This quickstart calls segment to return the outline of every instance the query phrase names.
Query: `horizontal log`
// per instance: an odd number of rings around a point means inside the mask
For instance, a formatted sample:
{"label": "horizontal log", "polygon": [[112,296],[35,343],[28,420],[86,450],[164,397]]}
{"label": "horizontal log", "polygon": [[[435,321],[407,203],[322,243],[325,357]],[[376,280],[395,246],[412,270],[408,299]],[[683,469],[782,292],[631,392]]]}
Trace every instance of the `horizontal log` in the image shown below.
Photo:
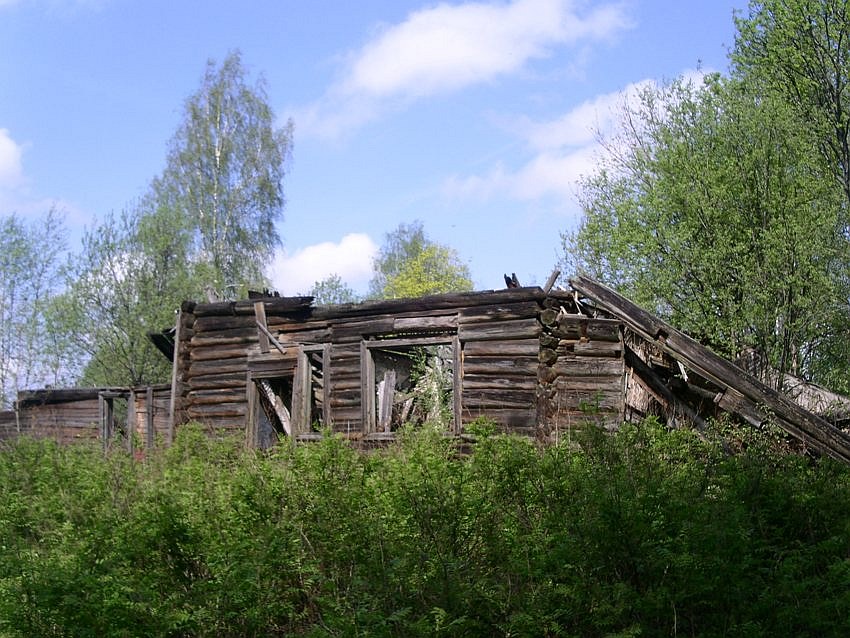
{"label": "horizontal log", "polygon": [[361,402],[359,394],[356,398],[340,396],[333,396],[330,400],[330,406],[333,411],[341,408],[352,408],[361,406]]}
{"label": "horizontal log", "polygon": [[530,319],[518,319],[494,322],[463,324],[459,325],[458,330],[459,339],[463,342],[482,340],[507,340],[535,338],[541,333],[541,326],[535,317]]}
{"label": "horizontal log", "polygon": [[459,324],[466,324],[528,318],[537,318],[540,311],[540,305],[534,301],[514,303],[493,304],[463,308],[459,312]]}
{"label": "horizontal log", "polygon": [[490,419],[498,423],[511,428],[523,428],[533,432],[537,426],[537,415],[535,409],[506,409],[490,408],[492,409],[472,410],[463,409],[462,422],[464,426],[479,418],[485,418]]}
{"label": "horizontal log", "polygon": [[463,351],[465,356],[500,356],[505,357],[514,356],[537,357],[541,345],[537,339],[523,339],[503,341],[474,341],[463,344]]}
{"label": "horizontal log", "polygon": [[532,411],[536,411],[536,405],[534,400],[523,398],[512,400],[496,397],[482,397],[477,391],[468,394],[464,393],[462,400],[463,410],[468,410],[474,413],[480,413],[492,410],[503,409],[519,410],[526,409]]}
{"label": "horizontal log", "polygon": [[559,378],[557,386],[561,392],[567,392],[577,391],[584,392],[589,392],[596,391],[611,392],[624,391],[624,376],[609,376],[601,377],[597,376],[589,377],[570,376]]}
{"label": "horizontal log", "polygon": [[285,346],[289,344],[302,344],[309,345],[327,343],[332,342],[332,330],[328,327],[318,327],[314,329],[287,330],[285,326],[277,329],[272,329],[273,334],[276,334],[279,341]]}
{"label": "horizontal log", "polygon": [[190,360],[194,361],[223,360],[244,357],[248,356],[249,350],[247,346],[242,344],[232,345],[212,345],[202,347],[192,347],[190,353]]}
{"label": "horizontal log", "polygon": [[232,373],[199,375],[191,378],[188,382],[191,389],[208,389],[244,386],[246,379],[246,374],[243,372]]}
{"label": "horizontal log", "polygon": [[258,334],[257,325],[252,325],[230,329],[204,332],[195,334],[189,341],[192,348],[203,347],[214,345],[218,345],[256,342]]}
{"label": "horizontal log", "polygon": [[229,403],[218,403],[206,405],[192,405],[187,407],[186,411],[190,418],[232,417],[242,416],[243,418],[247,413],[247,402],[233,402]]}
{"label": "horizontal log", "polygon": [[188,368],[184,373],[184,381],[199,375],[220,374],[240,372],[247,372],[247,367],[248,361],[247,357],[240,357],[221,361],[217,360],[212,360],[192,361]]}
{"label": "horizontal log", "polygon": [[350,407],[346,408],[340,407],[331,409],[331,413],[335,430],[344,430],[348,427],[358,429],[360,429],[362,418],[362,413],[360,407]]}
{"label": "horizontal log", "polygon": [[463,374],[484,374],[496,376],[500,374],[519,374],[524,373],[536,376],[538,368],[538,362],[537,358],[525,357],[503,358],[493,357],[480,357],[464,356],[463,361]]}
{"label": "horizontal log", "polygon": [[399,316],[405,313],[425,315],[478,306],[531,301],[541,302],[546,296],[538,286],[498,291],[480,291],[465,293],[446,293],[414,298],[371,301],[361,303],[340,305],[314,309],[313,318],[335,318],[343,316],[366,316],[380,314]]}
{"label": "horizontal log", "polygon": [[561,355],[556,363],[553,367],[557,374],[563,376],[608,376],[623,375],[624,371],[624,363],[622,359],[602,358],[597,358],[584,356],[570,355]]}
{"label": "horizontal log", "polygon": [[190,409],[194,406],[207,404],[224,403],[237,403],[248,400],[244,388],[241,392],[228,389],[221,390],[208,390],[190,391],[188,395],[189,406],[186,406]]}
{"label": "horizontal log", "polygon": [[403,332],[422,332],[445,331],[454,331],[458,324],[458,317],[455,313],[448,315],[424,316],[409,317],[407,318],[393,318],[392,332],[396,333]]}
{"label": "horizontal log", "polygon": [[392,333],[395,319],[391,316],[381,316],[367,319],[340,320],[331,324],[331,338],[333,342],[358,341],[365,335],[374,335]]}
{"label": "horizontal log", "polygon": [[515,388],[529,390],[535,390],[537,386],[537,379],[535,376],[525,375],[514,376],[469,374],[464,376],[462,380],[462,386],[464,390],[497,389],[510,389]]}
{"label": "horizontal log", "polygon": [[571,339],[583,339],[609,341],[621,341],[621,322],[616,320],[586,317],[582,315],[561,315],[557,320],[557,325],[550,329],[551,333],[562,338]]}
{"label": "horizontal log", "polygon": [[624,394],[623,390],[599,389],[582,390],[559,387],[560,378],[555,384],[557,392],[556,396],[551,400],[566,409],[578,409],[592,411],[596,409],[606,410],[611,409],[621,410],[624,402]]}
{"label": "horizontal log", "polygon": [[623,347],[622,342],[593,341],[577,342],[561,341],[561,345],[559,345],[559,352],[562,348],[567,352],[571,352],[581,356],[597,356],[618,357],[622,357]]}
{"label": "horizontal log", "polygon": [[303,296],[299,297],[282,297],[208,303],[197,303],[192,311],[196,317],[213,316],[226,316],[253,315],[255,301],[263,301],[267,316],[277,314],[286,314],[296,317],[309,314],[312,301],[312,297]]}
{"label": "horizontal log", "polygon": [[335,370],[334,372],[332,384],[333,392],[337,392],[355,389],[359,392],[361,381],[359,375],[355,376],[345,376],[345,377],[338,375]]}

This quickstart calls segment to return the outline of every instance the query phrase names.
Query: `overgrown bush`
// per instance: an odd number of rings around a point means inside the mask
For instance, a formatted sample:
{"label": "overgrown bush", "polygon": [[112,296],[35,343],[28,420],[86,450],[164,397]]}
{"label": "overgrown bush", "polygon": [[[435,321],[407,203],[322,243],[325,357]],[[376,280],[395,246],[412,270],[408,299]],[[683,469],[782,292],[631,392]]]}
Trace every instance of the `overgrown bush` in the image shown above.
{"label": "overgrown bush", "polygon": [[62,447],[46,441],[18,440],[0,450],[0,636],[493,636],[620,636],[643,635],[755,636],[844,636],[850,631],[850,471],[837,463],[780,454],[758,435],[730,455],[713,435],[701,439],[689,431],[668,431],[651,420],[610,435],[587,428],[580,447],[541,447],[526,439],[496,435],[483,425],[469,454],[462,454],[436,427],[402,432],[399,443],[386,450],[364,454],[331,436],[316,444],[247,452],[232,441],[213,441],[197,428],[183,428],[173,448],[135,462],[118,452],[106,456],[95,446]]}

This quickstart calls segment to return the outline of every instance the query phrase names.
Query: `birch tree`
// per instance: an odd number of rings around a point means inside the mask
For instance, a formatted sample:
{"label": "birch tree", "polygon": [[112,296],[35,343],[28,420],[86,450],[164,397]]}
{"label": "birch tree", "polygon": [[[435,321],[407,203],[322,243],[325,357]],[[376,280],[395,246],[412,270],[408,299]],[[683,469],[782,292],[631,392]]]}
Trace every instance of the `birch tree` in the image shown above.
{"label": "birch tree", "polygon": [[0,220],[0,407],[10,407],[19,389],[59,382],[64,376],[57,340],[62,336],[50,332],[44,311],[59,287],[58,273],[62,254],[66,246],[64,223],[57,211],[51,210],[41,219],[28,223],[14,214]]}
{"label": "birch tree", "polygon": [[152,190],[160,205],[172,209],[185,217],[194,233],[194,260],[205,266],[204,279],[224,296],[237,296],[250,286],[261,287],[264,282],[263,268],[272,252],[281,243],[277,225],[282,219],[284,205],[283,180],[292,142],[292,122],[278,126],[261,79],[250,85],[239,52],[229,54],[219,66],[209,61],[199,89],[186,101],[183,121],[171,141],[166,166],[161,176],[154,181]]}

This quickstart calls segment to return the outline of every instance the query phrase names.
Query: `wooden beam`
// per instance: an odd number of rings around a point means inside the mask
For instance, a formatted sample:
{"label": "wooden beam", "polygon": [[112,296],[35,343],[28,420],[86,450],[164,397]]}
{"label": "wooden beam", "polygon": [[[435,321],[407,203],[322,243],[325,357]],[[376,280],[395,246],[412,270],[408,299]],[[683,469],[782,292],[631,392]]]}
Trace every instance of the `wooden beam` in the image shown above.
{"label": "wooden beam", "polygon": [[174,355],[172,363],[171,391],[170,395],[168,419],[165,437],[165,442],[168,447],[173,443],[178,395],[182,394],[181,381],[182,383],[181,375],[178,371],[180,366],[183,314],[183,308],[177,314],[174,341]]}
{"label": "wooden beam", "polygon": [[[263,325],[258,321],[257,324],[259,331],[266,336],[270,344],[275,346],[275,348],[279,350],[281,354],[286,355],[287,353],[284,347],[268,329],[267,327]],[[264,351],[268,353],[268,350]]]}
{"label": "wooden beam", "polygon": [[146,446],[153,449],[155,436],[154,425],[154,407],[153,403],[154,399],[153,386],[147,386],[146,391],[146,425],[145,429],[146,435]]}
{"label": "wooden beam", "polygon": [[269,333],[267,327],[266,315],[264,303],[262,301],[254,302],[254,308],[255,318],[258,328],[258,338],[260,350],[263,353],[268,353],[270,349]]}

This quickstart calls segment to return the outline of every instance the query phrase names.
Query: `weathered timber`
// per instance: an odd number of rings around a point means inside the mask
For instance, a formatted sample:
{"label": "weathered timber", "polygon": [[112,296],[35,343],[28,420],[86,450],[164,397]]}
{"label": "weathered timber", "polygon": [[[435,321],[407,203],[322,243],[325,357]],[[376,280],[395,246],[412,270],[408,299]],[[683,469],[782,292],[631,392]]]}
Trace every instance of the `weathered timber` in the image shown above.
{"label": "weathered timber", "polygon": [[400,318],[393,318],[392,332],[397,333],[413,333],[443,331],[449,332],[455,330],[458,324],[458,319],[457,314],[444,315]]}
{"label": "weathered timber", "polygon": [[619,320],[612,320],[586,317],[579,315],[560,315],[557,319],[557,325],[551,328],[552,334],[566,339],[581,339],[619,342],[621,338],[620,332],[622,324]]}
{"label": "weathered timber", "polygon": [[534,390],[537,386],[537,379],[530,375],[514,376],[516,377],[505,376],[465,374],[462,380],[462,386],[465,390],[496,389],[504,388],[505,389],[518,388],[528,390]]}
{"label": "weathered timber", "polygon": [[[197,317],[223,315],[254,315],[254,302],[260,300],[242,300],[199,304],[194,307],[193,312]],[[262,300],[267,314],[290,314],[294,316],[309,312],[313,297],[290,297],[268,298]]]}
{"label": "weathered timber", "polygon": [[507,340],[535,338],[539,336],[542,327],[535,317],[530,319],[517,319],[486,323],[459,324],[458,335],[461,341],[466,342],[480,340]]}
{"label": "weathered timber", "polygon": [[562,349],[566,352],[572,352],[577,355],[586,356],[601,356],[618,357],[622,356],[623,347],[621,342],[598,341],[576,342],[561,340],[558,350]]}
{"label": "weathered timber", "polygon": [[587,392],[599,391],[622,392],[623,388],[623,375],[617,376],[592,376],[588,377],[570,376],[564,376],[559,378],[559,388],[563,391],[569,392],[574,390],[578,391]]}
{"label": "weathered timber", "polygon": [[270,344],[264,304],[260,301],[254,303],[254,312],[258,330],[257,338],[259,344],[260,352],[265,353],[269,352]]}
{"label": "weathered timber", "polygon": [[528,408],[518,409],[496,407],[490,408],[470,408],[464,406],[462,417],[462,423],[468,423],[480,418],[486,418],[509,428],[524,428],[532,432],[536,429],[537,421],[536,411]]}
{"label": "weathered timber", "polygon": [[540,310],[539,302],[533,301],[528,302],[493,304],[460,308],[458,312],[458,324],[466,324],[517,319],[535,318]]}
{"label": "weathered timber", "polygon": [[194,376],[190,380],[190,388],[195,390],[202,389],[212,389],[244,386],[245,382],[245,376],[244,372],[236,372],[232,373],[216,374]]}
{"label": "weathered timber", "polygon": [[244,345],[224,345],[216,346],[212,345],[204,347],[191,348],[190,358],[191,362],[213,360],[224,360],[236,358],[244,358],[246,354],[246,349]]}
{"label": "weathered timber", "polygon": [[230,416],[236,416],[245,417],[247,413],[247,403],[241,402],[206,404],[193,404],[187,409],[188,415],[192,418],[203,419],[208,418]]}
{"label": "weathered timber", "polygon": [[292,330],[285,326],[276,328],[277,338],[283,345],[294,344],[313,344],[328,343],[332,341],[332,329],[329,327],[319,327],[312,329],[299,326],[299,330]]}
{"label": "weathered timber", "polygon": [[625,362],[634,372],[638,381],[646,388],[667,411],[682,414],[692,422],[699,429],[705,429],[705,422],[694,409],[685,402],[680,400],[655,372],[630,348],[626,347],[624,356]]}
{"label": "weathered timber", "polygon": [[221,374],[239,372],[243,372],[247,370],[248,362],[248,356],[219,360],[205,360],[193,361],[186,371],[184,381],[196,376],[214,374]]}
{"label": "weathered timber", "polygon": [[517,303],[525,301],[541,301],[545,296],[540,287],[515,288],[509,291],[482,291],[466,293],[450,293],[424,296],[419,298],[390,300],[370,301],[354,304],[347,304],[315,309],[313,315],[317,318],[329,318],[333,317],[384,314],[399,315],[403,313],[425,314],[440,311],[484,305],[492,305],[506,303]]}
{"label": "weathered timber", "polygon": [[355,320],[334,322],[331,326],[331,339],[336,343],[343,343],[347,341],[358,341],[365,335],[378,335],[382,334],[393,333],[394,329],[394,318],[391,316],[382,316],[368,319],[369,320]]}
{"label": "weathered timber", "polygon": [[518,374],[522,373],[533,375],[537,375],[538,362],[537,358],[525,357],[506,358],[494,357],[479,357],[465,356],[463,366],[464,374],[490,374],[496,376],[503,374]]}
{"label": "weathered timber", "polygon": [[585,356],[569,355],[560,355],[556,364],[552,366],[555,372],[561,376],[622,376],[624,367],[622,359],[613,359],[608,357],[598,358]]}
{"label": "weathered timber", "polygon": [[557,361],[558,357],[558,353],[554,349],[548,348],[540,348],[538,355],[538,360],[541,364],[548,365],[552,365]]}
{"label": "weathered timber", "polygon": [[528,357],[537,357],[540,346],[540,342],[536,339],[519,339],[521,340],[498,341],[474,341],[463,344],[463,352],[467,357],[482,356],[511,357],[511,356]]}
{"label": "weathered timber", "polygon": [[205,390],[190,390],[188,397],[192,403],[196,405],[232,402],[239,402],[243,400],[245,396],[244,384],[240,391],[235,391],[231,389]]}

